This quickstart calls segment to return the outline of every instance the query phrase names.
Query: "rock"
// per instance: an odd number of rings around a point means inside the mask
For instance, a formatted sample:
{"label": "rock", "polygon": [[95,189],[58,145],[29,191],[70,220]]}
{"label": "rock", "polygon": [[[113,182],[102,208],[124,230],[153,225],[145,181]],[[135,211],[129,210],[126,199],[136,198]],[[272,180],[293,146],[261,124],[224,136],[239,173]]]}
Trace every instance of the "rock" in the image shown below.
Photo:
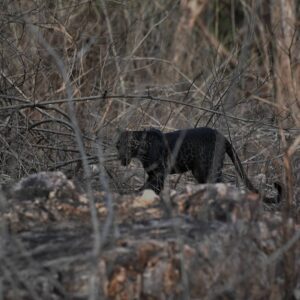
{"label": "rock", "polygon": [[[144,191],[142,195],[130,195],[122,196],[115,193],[96,192],[91,195],[80,193],[73,182],[69,180],[60,172],[42,172],[23,179],[13,187],[7,197],[7,203],[0,212],[2,229],[1,236],[1,268],[0,277],[3,299],[15,299],[16,293],[19,299],[88,299],[93,291],[97,298],[106,299],[204,299],[282,299],[285,295],[285,271],[292,261],[293,268],[289,267],[289,276],[293,275],[296,283],[300,276],[300,254],[299,239],[294,239],[294,245],[281,254],[286,241],[299,231],[299,226],[295,219],[290,218],[286,225],[280,211],[265,210],[257,195],[252,193],[242,193],[235,187],[223,184],[210,184],[187,187],[185,192],[170,195],[170,207],[167,213],[161,199],[150,191]],[[92,222],[91,210],[94,210],[99,226]],[[291,292],[297,297],[298,286],[294,285]]]}

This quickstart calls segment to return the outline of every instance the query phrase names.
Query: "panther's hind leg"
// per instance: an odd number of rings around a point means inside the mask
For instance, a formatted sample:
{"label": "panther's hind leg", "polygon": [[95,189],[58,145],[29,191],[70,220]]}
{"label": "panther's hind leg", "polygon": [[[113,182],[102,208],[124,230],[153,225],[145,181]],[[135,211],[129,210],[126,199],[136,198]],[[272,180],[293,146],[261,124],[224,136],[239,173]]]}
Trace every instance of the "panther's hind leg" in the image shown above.
{"label": "panther's hind leg", "polygon": [[223,182],[222,170],[223,168],[223,159],[219,158],[220,159],[215,159],[211,165],[209,170],[209,174],[208,177],[207,182],[212,183],[218,183]]}
{"label": "panther's hind leg", "polygon": [[207,183],[208,177],[208,175],[207,168],[203,168],[203,166],[195,166],[195,167],[192,171],[193,176],[194,176],[198,183],[202,184]]}
{"label": "panther's hind leg", "polygon": [[220,149],[218,150],[220,151],[215,151],[213,155],[209,157],[207,156],[205,160],[203,159],[199,160],[199,161],[195,166],[192,172],[198,183],[215,183],[222,182],[222,175],[223,163],[225,156],[225,152]]}
{"label": "panther's hind leg", "polygon": [[223,166],[225,157],[225,152],[226,154],[225,147],[224,138],[221,136],[217,136],[216,141],[214,146],[214,150],[211,156],[210,161],[210,165],[208,178],[208,182],[215,183],[223,182],[222,173]]}
{"label": "panther's hind leg", "polygon": [[209,182],[215,183],[219,183],[223,182],[222,169],[222,167],[220,167],[212,176],[212,180]]}

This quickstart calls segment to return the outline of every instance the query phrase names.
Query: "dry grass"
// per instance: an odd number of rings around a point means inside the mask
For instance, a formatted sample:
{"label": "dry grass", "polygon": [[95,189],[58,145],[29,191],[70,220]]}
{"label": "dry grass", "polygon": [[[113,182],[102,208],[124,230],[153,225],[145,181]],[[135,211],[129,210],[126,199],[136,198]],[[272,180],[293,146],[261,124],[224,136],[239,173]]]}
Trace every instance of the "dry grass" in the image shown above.
{"label": "dry grass", "polygon": [[[113,146],[119,129],[138,129],[152,126],[165,131],[188,127],[207,126],[216,128],[231,139],[243,162],[249,176],[255,180],[255,175],[266,174],[266,189],[275,181],[282,181],[286,187],[285,222],[291,217],[299,223],[300,179],[300,156],[299,151],[300,137],[300,78],[299,3],[290,0],[283,11],[278,0],[270,6],[250,1],[201,1],[193,0],[171,1],[108,1],[104,0],[86,1],[73,0],[61,1],[15,1],[3,0],[0,4],[1,17],[0,88],[0,182],[14,181],[25,175],[44,170],[61,170],[69,176],[78,180],[84,189],[108,189],[112,191],[128,191],[142,184],[144,174],[139,164],[123,170],[116,160],[116,151]],[[236,182],[236,177],[229,163],[225,170],[225,181]],[[192,179],[188,175],[182,177],[177,186],[179,190]],[[292,234],[283,226],[287,241]],[[170,185],[174,189],[177,177],[172,177]],[[99,168],[98,160],[103,162],[106,172]],[[286,278],[294,277],[292,271],[287,270]],[[288,266],[292,265],[291,255],[287,258]]]}

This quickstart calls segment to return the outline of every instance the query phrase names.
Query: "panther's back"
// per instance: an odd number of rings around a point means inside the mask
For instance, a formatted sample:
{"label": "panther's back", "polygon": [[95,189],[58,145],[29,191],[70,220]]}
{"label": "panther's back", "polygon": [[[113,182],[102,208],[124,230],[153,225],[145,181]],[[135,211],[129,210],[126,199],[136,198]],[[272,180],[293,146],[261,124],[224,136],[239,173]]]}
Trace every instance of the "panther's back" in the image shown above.
{"label": "panther's back", "polygon": [[[203,127],[201,128],[197,128],[184,130],[180,130],[164,134],[165,139],[168,147],[169,153],[172,153],[173,160],[175,164],[173,163],[172,173],[180,172],[184,172],[188,170],[192,170],[197,165],[207,165],[211,164],[215,150],[216,137],[219,137],[223,144],[220,146],[224,147],[224,137],[215,130],[211,128]],[[176,156],[176,159],[173,158]]]}

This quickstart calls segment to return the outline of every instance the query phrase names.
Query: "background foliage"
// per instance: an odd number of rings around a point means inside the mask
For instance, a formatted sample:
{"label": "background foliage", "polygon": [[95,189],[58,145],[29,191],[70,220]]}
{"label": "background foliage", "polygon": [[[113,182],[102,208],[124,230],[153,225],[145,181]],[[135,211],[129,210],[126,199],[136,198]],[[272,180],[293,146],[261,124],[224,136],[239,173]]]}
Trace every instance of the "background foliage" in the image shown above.
{"label": "background foliage", "polygon": [[[70,176],[82,177],[82,158],[90,164],[96,163],[98,155],[97,145],[102,144],[111,189],[126,189],[144,180],[139,176],[129,181],[133,174],[129,169],[121,169],[114,161],[116,157],[112,146],[118,133],[117,129],[139,129],[151,126],[167,131],[179,128],[202,126],[215,127],[231,139],[250,175],[265,174],[267,183],[277,180],[294,182],[292,194],[299,185],[299,81],[299,5],[297,1],[285,1],[285,5],[281,7],[281,1],[195,0],[169,1],[70,1],[14,1],[2,0],[1,5],[1,52],[0,56],[1,72],[0,78],[1,104],[1,175],[2,181],[18,178],[26,174],[43,170],[61,169]],[[229,164],[225,171],[227,180],[235,181],[235,176]],[[84,174],[85,178],[98,174],[93,170]]]}

